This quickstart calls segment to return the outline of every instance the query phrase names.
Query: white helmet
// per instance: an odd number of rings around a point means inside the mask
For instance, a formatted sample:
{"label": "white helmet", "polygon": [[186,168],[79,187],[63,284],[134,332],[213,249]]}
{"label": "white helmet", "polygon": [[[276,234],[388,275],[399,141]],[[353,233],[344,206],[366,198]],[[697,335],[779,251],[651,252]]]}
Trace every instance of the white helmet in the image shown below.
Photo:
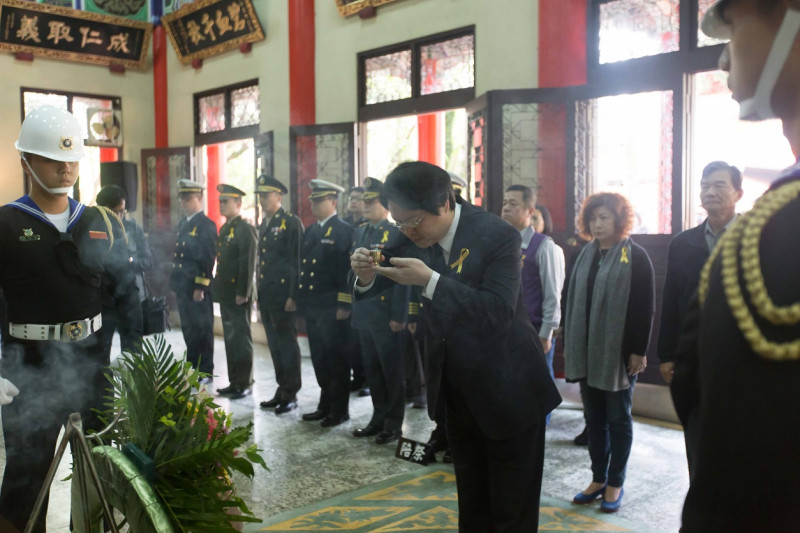
{"label": "white helmet", "polygon": [[24,153],[30,153],[54,160],[65,162],[76,162],[84,157],[84,147],[83,134],[78,120],[68,111],[53,106],[45,105],[37,108],[28,113],[21,127],[18,139],[15,144],[16,149]]}

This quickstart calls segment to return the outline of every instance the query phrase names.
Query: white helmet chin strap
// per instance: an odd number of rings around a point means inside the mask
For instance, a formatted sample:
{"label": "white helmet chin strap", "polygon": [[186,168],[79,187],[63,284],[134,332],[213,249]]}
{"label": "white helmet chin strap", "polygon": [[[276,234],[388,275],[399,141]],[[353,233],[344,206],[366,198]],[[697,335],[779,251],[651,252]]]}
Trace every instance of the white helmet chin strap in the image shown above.
{"label": "white helmet chin strap", "polygon": [[739,118],[743,120],[764,120],[776,117],[771,104],[772,93],[790,52],[800,28],[800,12],[791,6],[787,11],[781,26],[776,36],[758,82],[754,95],[750,98],[740,102],[740,109]]}
{"label": "white helmet chin strap", "polygon": [[58,195],[67,194],[72,191],[73,187],[59,187],[55,188],[47,187],[40,179],[36,173],[32,168],[24,154],[22,154],[22,158],[34,179],[38,184],[42,188],[49,193],[54,195]]}

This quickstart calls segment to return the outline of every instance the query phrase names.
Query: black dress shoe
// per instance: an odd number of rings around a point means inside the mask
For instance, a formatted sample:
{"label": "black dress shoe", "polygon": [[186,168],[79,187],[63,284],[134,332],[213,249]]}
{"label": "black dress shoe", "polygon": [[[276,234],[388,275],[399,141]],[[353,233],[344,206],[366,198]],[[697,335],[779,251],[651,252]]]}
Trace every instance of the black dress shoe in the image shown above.
{"label": "black dress shoe", "polygon": [[296,399],[288,402],[278,404],[275,408],[275,414],[283,414],[291,411],[297,408],[297,404]]}
{"label": "black dress shoe", "polygon": [[401,435],[401,431],[396,429],[394,430],[382,431],[376,436],[375,443],[378,444],[386,444],[397,440]]}
{"label": "black dress shoe", "polygon": [[272,408],[277,407],[280,403],[280,402],[279,398],[275,397],[267,401],[264,401],[260,402],[260,407],[265,408]]}
{"label": "black dress shoe", "polygon": [[588,440],[587,427],[584,427],[583,431],[577,436],[574,439],[574,444],[580,446],[587,446],[588,444]]}
{"label": "black dress shoe", "polygon": [[358,392],[357,396],[360,397],[364,397],[371,396],[371,391],[369,387],[362,387]]}
{"label": "black dress shoe", "polygon": [[437,438],[436,436],[432,436],[429,440],[427,444],[429,444],[432,448],[433,453],[437,453],[448,449],[448,443],[446,438]]}
{"label": "black dress shoe", "polygon": [[357,429],[353,431],[353,436],[359,438],[364,437],[368,437],[378,435],[381,431],[381,427],[369,425],[365,427]]}
{"label": "black dress shoe", "polygon": [[445,452],[442,457],[442,462],[450,464],[453,463],[453,459],[451,450],[448,448]]}
{"label": "black dress shoe", "polygon": [[350,383],[350,391],[353,392],[357,391],[364,387],[364,379],[352,379]]}
{"label": "black dress shoe", "polygon": [[228,396],[236,392],[238,392],[238,389],[234,387],[229,385],[228,387],[225,387],[217,390],[217,395],[224,396]]}
{"label": "black dress shoe", "polygon": [[332,415],[329,415],[323,418],[320,425],[323,427],[333,427],[341,424],[349,420],[349,415],[336,416]]}
{"label": "black dress shoe", "polygon": [[327,417],[327,412],[318,409],[313,412],[309,413],[302,414],[302,419],[305,421],[318,421],[323,419]]}
{"label": "black dress shoe", "polygon": [[240,399],[251,395],[252,391],[249,387],[244,389],[237,389],[232,392],[228,394],[228,397],[233,400]]}

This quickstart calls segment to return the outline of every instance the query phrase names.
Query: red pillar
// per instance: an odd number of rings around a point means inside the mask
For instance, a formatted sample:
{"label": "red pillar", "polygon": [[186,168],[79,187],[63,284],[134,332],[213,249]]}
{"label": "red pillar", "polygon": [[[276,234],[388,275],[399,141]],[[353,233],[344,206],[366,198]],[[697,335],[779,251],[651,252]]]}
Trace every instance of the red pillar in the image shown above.
{"label": "red pillar", "polygon": [[440,113],[431,113],[433,114],[418,115],[418,159],[439,166],[443,166],[442,156],[442,152],[439,147],[442,131]]}
{"label": "red pillar", "polygon": [[288,4],[289,32],[289,74],[290,96],[290,125],[307,125],[316,123],[315,110],[315,23],[314,0],[287,0]]}
{"label": "red pillar", "polygon": [[225,153],[222,144],[205,145],[207,161],[207,197],[208,205],[207,216],[213,220],[220,228],[223,223],[219,207],[219,194],[216,189],[217,185],[224,181],[225,161],[224,162]]}
{"label": "red pillar", "polygon": [[[539,87],[548,88],[587,84],[586,64],[587,0],[539,0]],[[565,109],[551,105],[542,106],[539,122],[539,138],[542,143],[543,152],[550,156],[538,159],[539,193],[539,203],[551,209],[555,231],[566,231],[566,169],[565,165],[566,137]]]}
{"label": "red pillar", "polygon": [[110,162],[115,162],[119,160],[119,150],[115,146],[110,148],[100,148],[100,155],[99,153],[101,163]]}

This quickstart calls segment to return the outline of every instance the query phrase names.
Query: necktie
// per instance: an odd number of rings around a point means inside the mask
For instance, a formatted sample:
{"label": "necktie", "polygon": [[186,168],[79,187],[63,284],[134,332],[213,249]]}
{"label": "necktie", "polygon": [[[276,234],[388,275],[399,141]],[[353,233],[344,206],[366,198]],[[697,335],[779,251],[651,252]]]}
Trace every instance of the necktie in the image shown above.
{"label": "necktie", "polygon": [[432,246],[433,254],[432,269],[440,274],[445,272],[446,264],[444,257],[443,248],[437,243]]}

